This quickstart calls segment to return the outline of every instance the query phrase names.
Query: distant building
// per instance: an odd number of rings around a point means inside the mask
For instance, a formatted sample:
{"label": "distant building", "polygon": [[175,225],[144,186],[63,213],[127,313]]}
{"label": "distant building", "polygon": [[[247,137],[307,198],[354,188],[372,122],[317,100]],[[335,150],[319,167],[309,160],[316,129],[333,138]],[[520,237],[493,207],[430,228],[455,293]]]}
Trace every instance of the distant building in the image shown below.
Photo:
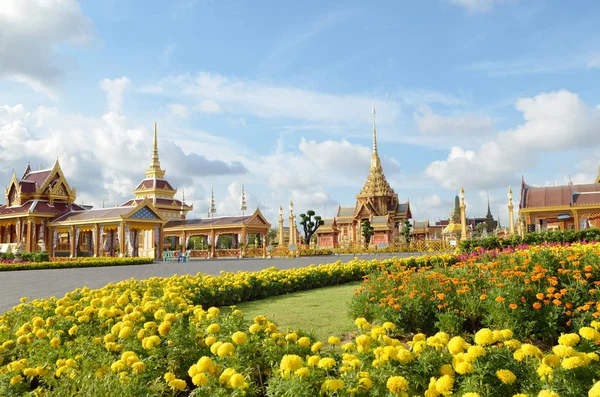
{"label": "distant building", "polygon": [[356,198],[356,203],[354,207],[339,207],[336,218],[325,219],[325,224],[318,229],[316,233],[318,237],[318,247],[332,247],[338,244],[345,247],[360,245],[364,245],[364,237],[362,233],[362,226],[364,221],[369,221],[374,230],[370,243],[375,244],[389,244],[398,239],[405,220],[412,218],[409,202],[400,203],[396,192],[392,189],[384,175],[377,149],[375,114],[375,109],[373,106],[373,151],[371,159],[370,171],[366,181]]}

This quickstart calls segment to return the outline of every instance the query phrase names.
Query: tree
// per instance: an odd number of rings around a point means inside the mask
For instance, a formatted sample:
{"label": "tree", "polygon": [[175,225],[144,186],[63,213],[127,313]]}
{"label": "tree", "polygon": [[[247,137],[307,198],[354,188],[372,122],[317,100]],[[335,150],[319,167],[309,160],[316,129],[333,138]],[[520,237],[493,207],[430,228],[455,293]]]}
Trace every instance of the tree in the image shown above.
{"label": "tree", "polygon": [[402,232],[404,236],[406,243],[410,243],[411,237],[410,233],[412,226],[408,219],[405,219],[404,226]]}
{"label": "tree", "polygon": [[[310,240],[313,235],[320,226],[324,224],[324,222],[320,216],[315,216],[315,211],[311,210],[307,210],[306,214],[300,214],[301,220],[299,224],[303,226],[304,234],[304,244],[310,244]],[[312,219],[314,215],[314,220]]]}
{"label": "tree", "polygon": [[278,233],[279,229],[277,228],[271,228],[267,234],[267,244],[271,244],[276,241],[278,240]]}
{"label": "tree", "polygon": [[374,233],[374,229],[371,225],[368,219],[362,222],[362,235],[364,236],[365,240],[365,245],[367,248],[369,243],[371,239],[371,238]]}
{"label": "tree", "polygon": [[484,222],[477,224],[473,233],[473,237],[480,237],[482,234],[484,229],[486,229],[486,223]]}
{"label": "tree", "polygon": [[453,219],[454,223],[458,224],[461,223],[461,213],[459,196],[457,194],[455,197],[454,212],[452,218],[453,216]]}

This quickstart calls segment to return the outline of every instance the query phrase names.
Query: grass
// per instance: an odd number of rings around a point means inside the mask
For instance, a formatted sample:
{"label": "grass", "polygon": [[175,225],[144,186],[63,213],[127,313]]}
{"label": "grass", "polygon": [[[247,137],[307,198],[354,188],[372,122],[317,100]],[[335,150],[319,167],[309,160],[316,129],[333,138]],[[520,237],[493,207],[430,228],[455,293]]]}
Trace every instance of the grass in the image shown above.
{"label": "grass", "polygon": [[355,330],[354,322],[348,314],[348,303],[351,299],[355,290],[361,282],[354,282],[346,284],[283,295],[237,305],[244,313],[247,318],[252,318],[257,315],[264,315],[270,320],[276,323],[281,331],[289,329],[311,332],[320,340],[326,342],[327,338],[332,335],[342,337]]}

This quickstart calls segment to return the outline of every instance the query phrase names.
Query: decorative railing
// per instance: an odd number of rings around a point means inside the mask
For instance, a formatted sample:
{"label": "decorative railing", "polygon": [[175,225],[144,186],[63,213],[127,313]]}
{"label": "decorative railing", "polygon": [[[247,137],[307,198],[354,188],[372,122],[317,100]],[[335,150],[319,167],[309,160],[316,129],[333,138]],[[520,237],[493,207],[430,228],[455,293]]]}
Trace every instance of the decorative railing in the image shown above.
{"label": "decorative railing", "polygon": [[235,258],[240,256],[240,250],[238,249],[218,249],[214,252],[216,252],[216,257],[220,258],[233,257]]}
{"label": "decorative railing", "polygon": [[191,250],[190,253],[190,257],[193,258],[203,258],[205,259],[209,257],[209,250]]}
{"label": "decorative railing", "polygon": [[263,255],[263,249],[261,248],[246,248],[244,251],[244,256],[247,257],[262,257]]}

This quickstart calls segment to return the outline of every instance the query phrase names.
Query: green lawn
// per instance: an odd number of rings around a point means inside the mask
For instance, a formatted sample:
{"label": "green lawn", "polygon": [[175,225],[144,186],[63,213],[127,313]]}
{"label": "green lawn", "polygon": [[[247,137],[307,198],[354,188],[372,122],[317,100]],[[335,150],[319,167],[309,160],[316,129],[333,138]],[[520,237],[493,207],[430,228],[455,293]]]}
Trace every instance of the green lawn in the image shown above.
{"label": "green lawn", "polygon": [[348,314],[348,303],[351,299],[355,290],[361,282],[355,282],[342,285],[311,290],[289,294],[241,304],[236,306],[245,313],[246,317],[251,319],[257,315],[264,315],[270,320],[276,323],[281,331],[287,331],[287,329],[300,329],[304,331],[311,332],[320,340],[326,342],[327,338],[332,335],[342,337],[356,329],[353,321]]}

